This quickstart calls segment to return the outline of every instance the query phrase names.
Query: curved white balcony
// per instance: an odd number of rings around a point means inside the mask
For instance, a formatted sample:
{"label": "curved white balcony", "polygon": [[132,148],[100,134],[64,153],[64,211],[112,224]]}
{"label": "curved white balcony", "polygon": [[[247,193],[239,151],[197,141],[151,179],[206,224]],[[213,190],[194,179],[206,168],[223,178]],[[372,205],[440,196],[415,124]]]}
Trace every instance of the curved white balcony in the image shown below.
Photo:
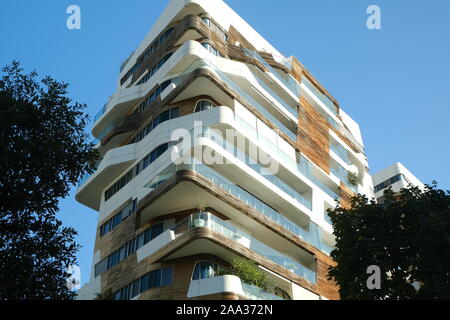
{"label": "curved white balcony", "polygon": [[232,275],[221,276],[208,278],[191,281],[188,289],[187,298],[191,298],[222,293],[229,293],[237,295],[243,299],[256,300],[283,300],[282,298],[261,289],[255,286],[242,282],[239,277]]}
{"label": "curved white balcony", "polygon": [[130,164],[136,160],[135,145],[128,145],[122,147],[113,149],[108,151],[101,162],[96,171],[83,182],[82,183],[77,190],[76,195],[76,200],[95,210],[99,209],[101,198],[102,200],[102,192],[106,186],[110,184],[117,176],[117,174],[126,169]]}

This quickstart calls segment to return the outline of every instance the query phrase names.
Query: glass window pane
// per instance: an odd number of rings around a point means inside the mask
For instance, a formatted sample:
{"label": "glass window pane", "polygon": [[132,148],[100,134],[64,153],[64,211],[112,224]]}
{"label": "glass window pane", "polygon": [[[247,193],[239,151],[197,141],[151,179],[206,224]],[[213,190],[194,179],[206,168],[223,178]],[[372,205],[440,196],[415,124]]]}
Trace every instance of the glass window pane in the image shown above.
{"label": "glass window pane", "polygon": [[150,272],[149,274],[148,289],[151,289],[155,287],[155,272]]}
{"label": "glass window pane", "polygon": [[142,277],[141,276],[140,287],[140,291],[141,293],[149,289],[148,288],[149,275],[147,274]]}
{"label": "glass window pane", "polygon": [[162,286],[172,285],[173,281],[173,267],[167,267],[162,270]]}
{"label": "glass window pane", "polygon": [[163,112],[159,115],[159,122],[161,123],[169,120],[170,116],[170,110],[167,110]]}
{"label": "glass window pane", "polygon": [[137,240],[137,249],[141,248],[144,244],[144,233],[140,233],[142,234],[138,235]]}
{"label": "glass window pane", "polygon": [[145,244],[149,242],[151,239],[151,229],[147,229],[145,232],[144,237],[144,242]]}
{"label": "glass window pane", "polygon": [[199,280],[200,276],[200,263],[197,263],[195,266],[193,275],[192,280]]}
{"label": "glass window pane", "polygon": [[171,109],[171,119],[178,118],[179,116],[179,108],[175,108]]}
{"label": "glass window pane", "polygon": [[159,269],[154,271],[154,287],[161,287],[161,278],[162,274],[161,269]]}
{"label": "glass window pane", "polygon": [[151,238],[152,240],[159,236],[159,235],[163,233],[164,229],[164,223],[159,223],[159,224],[152,226],[151,230],[152,230],[151,234]]}

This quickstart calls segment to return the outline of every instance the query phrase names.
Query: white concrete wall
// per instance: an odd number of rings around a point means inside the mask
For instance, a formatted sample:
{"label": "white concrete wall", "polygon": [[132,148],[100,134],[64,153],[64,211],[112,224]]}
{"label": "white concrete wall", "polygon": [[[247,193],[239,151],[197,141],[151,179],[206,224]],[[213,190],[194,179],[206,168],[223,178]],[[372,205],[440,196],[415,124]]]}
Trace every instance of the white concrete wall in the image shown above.
{"label": "white concrete wall", "polygon": [[[373,185],[375,186],[399,174],[403,174],[412,186],[418,187],[424,190],[424,184],[415,176],[401,163],[398,162],[390,166],[373,175],[372,174]],[[393,192],[399,192],[403,188],[407,188],[409,185],[407,181],[402,180],[392,184],[392,188]],[[376,198],[382,197],[384,189],[375,193]]]}
{"label": "white concrete wall", "polygon": [[137,261],[138,263],[154,253],[161,248],[175,239],[175,235],[174,231],[169,229],[170,230],[167,230],[157,237],[149,242],[145,245],[139,249],[137,251]]}

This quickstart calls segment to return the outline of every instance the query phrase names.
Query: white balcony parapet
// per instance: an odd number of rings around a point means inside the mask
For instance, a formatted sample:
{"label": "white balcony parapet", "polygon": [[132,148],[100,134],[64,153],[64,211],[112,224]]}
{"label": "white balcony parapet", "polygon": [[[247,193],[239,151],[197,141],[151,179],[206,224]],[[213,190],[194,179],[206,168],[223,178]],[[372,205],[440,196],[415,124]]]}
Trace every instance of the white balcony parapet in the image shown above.
{"label": "white balcony parapet", "polygon": [[173,230],[169,229],[154,239],[149,242],[145,245],[137,250],[137,261],[138,263],[145,259],[146,257],[150,256],[158,250],[175,239],[175,234]]}
{"label": "white balcony parapet", "polygon": [[232,275],[226,275],[196,280],[192,280],[188,289],[187,298],[191,298],[220,293],[232,293],[251,300],[283,300],[282,298],[261,289],[255,286],[242,282],[239,277]]}

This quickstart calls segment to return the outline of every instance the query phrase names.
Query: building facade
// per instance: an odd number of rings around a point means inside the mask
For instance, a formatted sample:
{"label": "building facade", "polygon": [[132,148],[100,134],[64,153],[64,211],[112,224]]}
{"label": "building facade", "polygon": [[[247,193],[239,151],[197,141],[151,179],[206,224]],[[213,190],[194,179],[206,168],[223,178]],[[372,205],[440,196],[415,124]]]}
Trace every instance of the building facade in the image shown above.
{"label": "building facade", "polygon": [[401,189],[411,187],[418,187],[424,190],[424,184],[416,177],[402,164],[398,162],[390,166],[373,175],[372,178],[374,186],[375,197],[379,203],[383,202],[383,194],[386,189],[390,187],[394,193],[399,193]]}
{"label": "building facade", "polygon": [[[334,263],[329,255],[334,243],[333,232],[325,211],[338,201],[347,206],[350,195],[357,192],[373,197],[372,182],[358,124],[349,117],[330,94],[295,57],[284,57],[221,0],[172,0],[139,47],[122,65],[116,92],[96,116],[92,132],[99,142],[97,146],[101,156],[96,172],[82,180],[76,194],[78,201],[100,213],[90,280],[79,292],[78,299],[94,299],[99,294],[121,299],[339,299],[338,287],[327,279],[327,268]],[[254,261],[274,286],[269,292],[253,286],[232,275],[217,276],[216,271],[240,256]]]}

